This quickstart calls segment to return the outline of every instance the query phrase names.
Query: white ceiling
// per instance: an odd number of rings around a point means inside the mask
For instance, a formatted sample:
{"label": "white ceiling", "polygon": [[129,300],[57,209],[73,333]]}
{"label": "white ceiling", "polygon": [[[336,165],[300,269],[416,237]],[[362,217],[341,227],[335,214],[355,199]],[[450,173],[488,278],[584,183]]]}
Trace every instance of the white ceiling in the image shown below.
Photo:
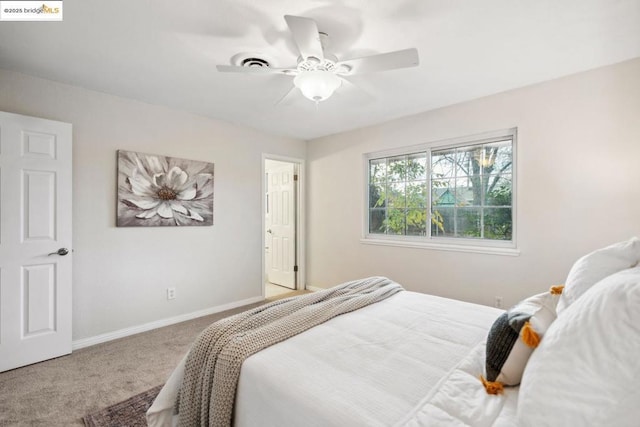
{"label": "white ceiling", "polygon": [[[64,0],[64,22],[0,22],[0,67],[78,86],[179,109],[252,127],[270,133],[306,139],[337,133],[618,62],[640,56],[640,0],[282,0],[262,1],[240,0],[190,0],[169,2],[156,0]],[[340,60],[416,46],[420,57],[420,67],[353,76],[354,87],[342,86],[333,97],[317,106],[300,95],[290,103],[276,104],[289,91],[293,78],[282,75],[247,75],[216,72],[216,64],[229,64],[233,55],[250,52],[269,60],[276,67],[295,66],[298,54],[283,17],[287,14],[314,18],[331,39],[329,48]]]}

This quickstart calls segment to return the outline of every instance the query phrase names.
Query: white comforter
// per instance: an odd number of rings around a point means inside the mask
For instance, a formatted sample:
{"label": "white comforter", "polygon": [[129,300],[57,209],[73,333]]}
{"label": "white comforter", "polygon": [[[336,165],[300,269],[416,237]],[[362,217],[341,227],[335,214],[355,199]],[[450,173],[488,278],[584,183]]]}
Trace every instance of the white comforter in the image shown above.
{"label": "white comforter", "polygon": [[[460,385],[484,392],[476,376],[482,373],[485,352],[478,345],[485,339],[488,329],[501,311],[493,308],[406,291],[354,312],[340,316],[248,358],[243,365],[236,398],[235,426],[346,426],[439,425],[442,418],[451,403],[441,403],[448,397],[437,391]],[[172,375],[147,414],[149,426],[174,426],[173,406],[182,375],[182,363]],[[510,418],[512,398],[508,392],[507,398],[496,398],[479,425],[500,425],[500,420]],[[480,369],[477,375],[466,373],[466,381],[456,385],[456,372],[466,368],[465,363],[471,364],[471,371]],[[476,404],[486,396],[472,391],[469,404]],[[457,419],[458,425],[467,425],[467,409]],[[463,401],[458,407],[466,408]],[[434,399],[442,401],[433,405]]]}
{"label": "white comforter", "polygon": [[477,345],[459,364],[440,380],[417,406],[395,426],[398,427],[446,426],[451,427],[511,427],[515,425],[518,394],[518,387],[507,387],[501,396],[487,394],[477,377],[483,373],[485,356],[485,342]]}

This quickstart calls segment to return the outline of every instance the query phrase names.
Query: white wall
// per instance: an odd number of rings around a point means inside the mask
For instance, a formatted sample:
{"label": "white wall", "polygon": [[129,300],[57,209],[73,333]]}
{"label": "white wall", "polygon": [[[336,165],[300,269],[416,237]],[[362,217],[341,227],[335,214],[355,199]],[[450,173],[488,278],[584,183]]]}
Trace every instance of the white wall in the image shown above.
{"label": "white wall", "polygon": [[[503,296],[505,305],[563,282],[573,260],[592,249],[640,234],[640,58],[631,61],[393,121],[385,124],[312,141],[308,145],[308,230],[307,283],[312,286],[326,287],[349,279],[372,275],[387,275],[409,289],[491,305],[495,295]],[[364,202],[362,153],[469,135],[512,127],[518,127],[517,225],[519,257],[488,255],[360,244]]]}
{"label": "white wall", "polygon": [[[271,136],[255,131],[195,115],[6,71],[0,70],[0,110],[73,123],[73,244],[74,248],[73,289],[73,340],[79,340],[114,331],[260,296],[262,292],[262,251],[261,172],[262,152],[304,159],[306,148],[304,142]],[[215,163],[214,227],[115,228],[116,196],[116,149],[122,149],[206,161]],[[165,290],[169,285],[176,288],[177,299],[167,302]]]}

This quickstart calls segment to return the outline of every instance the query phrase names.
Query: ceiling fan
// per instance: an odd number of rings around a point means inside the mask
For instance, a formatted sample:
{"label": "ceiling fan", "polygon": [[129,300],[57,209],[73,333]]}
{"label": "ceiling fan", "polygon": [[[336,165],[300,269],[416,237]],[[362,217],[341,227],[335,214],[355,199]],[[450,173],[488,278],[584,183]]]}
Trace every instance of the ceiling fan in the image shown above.
{"label": "ceiling fan", "polygon": [[245,62],[241,65],[218,65],[217,70],[221,72],[233,72],[257,74],[282,74],[294,77],[293,82],[306,98],[318,103],[329,98],[344,81],[344,77],[356,74],[390,70],[417,66],[419,62],[417,49],[412,48],[346,60],[339,60],[334,56],[325,52],[323,42],[327,35],[319,31],[316,23],[313,19],[285,14],[284,18],[292,34],[295,43],[300,53],[296,67],[289,68],[271,68],[263,60],[255,59]]}

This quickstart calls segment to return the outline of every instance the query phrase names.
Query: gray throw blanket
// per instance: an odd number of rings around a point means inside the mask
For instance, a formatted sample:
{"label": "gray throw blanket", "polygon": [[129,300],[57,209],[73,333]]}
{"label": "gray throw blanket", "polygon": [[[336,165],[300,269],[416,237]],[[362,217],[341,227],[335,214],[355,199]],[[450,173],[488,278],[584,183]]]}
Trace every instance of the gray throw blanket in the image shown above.
{"label": "gray throw blanket", "polygon": [[179,414],[179,427],[207,426],[231,426],[233,419],[234,401],[242,363],[246,358],[263,349],[292,337],[332,318],[382,300],[402,290],[402,286],[383,277],[374,277],[345,283],[329,289],[273,302],[221,320],[208,327],[196,340],[187,358],[184,375],[176,407]]}

